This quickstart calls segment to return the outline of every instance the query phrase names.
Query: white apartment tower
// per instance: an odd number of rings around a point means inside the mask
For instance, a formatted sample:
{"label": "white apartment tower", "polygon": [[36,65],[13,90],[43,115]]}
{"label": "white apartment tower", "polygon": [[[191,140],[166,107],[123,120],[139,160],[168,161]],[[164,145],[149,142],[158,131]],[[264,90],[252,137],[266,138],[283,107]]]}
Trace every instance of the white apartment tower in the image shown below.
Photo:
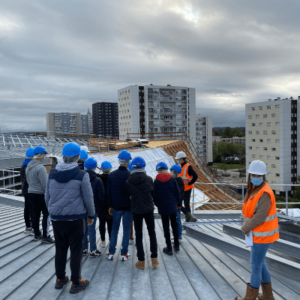
{"label": "white apartment tower", "polygon": [[185,132],[189,135],[191,139],[195,140],[196,134],[196,111],[195,88],[182,87],[169,85],[165,86],[150,85],[141,86],[131,86],[118,90],[119,112],[119,138],[123,141],[127,139],[127,133],[160,133]]}
{"label": "white apartment tower", "polygon": [[284,99],[277,98],[277,99],[264,102],[246,104],[246,167],[254,160],[263,160],[267,165],[267,174],[266,178],[272,189],[278,194],[285,191],[290,191],[291,187],[277,186],[271,184],[290,184],[295,183],[299,174],[300,168],[298,157],[300,144],[297,143],[297,134],[300,133],[300,126],[297,126],[297,118],[300,108],[297,101],[292,98]]}
{"label": "white apartment tower", "polygon": [[194,142],[197,151],[199,155],[206,164],[212,163],[213,161],[212,144],[212,116],[206,115],[202,115],[198,114],[197,116],[196,114],[196,140],[192,142]]}

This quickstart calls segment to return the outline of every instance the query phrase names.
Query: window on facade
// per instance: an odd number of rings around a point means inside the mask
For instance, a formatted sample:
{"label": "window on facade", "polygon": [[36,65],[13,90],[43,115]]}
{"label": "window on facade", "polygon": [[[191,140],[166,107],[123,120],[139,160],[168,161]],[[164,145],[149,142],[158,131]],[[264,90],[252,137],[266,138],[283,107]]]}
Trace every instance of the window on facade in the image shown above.
{"label": "window on facade", "polygon": [[269,161],[271,158],[271,156],[268,155],[267,158]]}
{"label": "window on facade", "polygon": [[281,141],[279,139],[275,139],[275,143],[279,143]]}
{"label": "window on facade", "polygon": [[279,109],[280,105],[278,104],[274,106],[276,107],[274,108]]}
{"label": "window on facade", "polygon": [[252,119],[252,115],[249,115],[248,118],[251,119]]}
{"label": "window on facade", "polygon": [[259,110],[263,110],[263,106],[259,106]]}
{"label": "window on facade", "polygon": [[260,131],[256,131],[256,134],[260,134]]}
{"label": "window on facade", "polygon": [[255,123],[252,123],[252,126],[255,126]]}
{"label": "window on facade", "polygon": [[248,131],[248,134],[252,134],[252,131]]}
{"label": "window on facade", "polygon": [[249,146],[249,149],[252,150],[252,146]]}
{"label": "window on facade", "polygon": [[263,114],[263,118],[267,118],[267,114]]}
{"label": "window on facade", "polygon": [[276,152],[276,148],[272,148],[273,153],[275,150]]}
{"label": "window on facade", "polygon": [[266,151],[269,149],[266,147],[264,147],[263,150]]}
{"label": "window on facade", "polygon": [[256,115],[256,119],[258,119],[260,116],[261,115]]}
{"label": "window on facade", "polygon": [[262,143],[263,143],[263,139],[259,139],[259,142]]}
{"label": "window on facade", "polygon": [[263,130],[263,134],[266,135],[269,133],[265,130],[264,132]]}
{"label": "window on facade", "polygon": [[267,106],[267,109],[271,109],[271,106]]}
{"label": "window on facade", "polygon": [[276,134],[276,130],[272,130],[272,134],[275,135]]}
{"label": "window on facade", "polygon": [[255,158],[257,156],[254,154],[252,154],[252,158]]}
{"label": "window on facade", "polygon": [[256,151],[259,151],[260,148],[258,147],[256,147]]}
{"label": "window on facade", "polygon": [[257,140],[253,139],[252,138],[252,142],[255,142]]}
{"label": "window on facade", "polygon": [[267,122],[267,126],[271,127],[269,126],[271,126],[271,122]]}
{"label": "window on facade", "polygon": [[275,126],[279,126],[280,123],[279,122],[275,122]]}
{"label": "window on facade", "polygon": [[263,155],[259,155],[259,158],[262,160],[264,156]]}
{"label": "window on facade", "polygon": [[272,168],[276,168],[276,165],[274,164],[271,165]]}
{"label": "window on facade", "polygon": [[255,111],[255,107],[252,107],[252,111]]}
{"label": "window on facade", "polygon": [[270,116],[275,117],[276,117],[276,113],[274,113]]}
{"label": "window on facade", "polygon": [[263,125],[263,123],[259,123],[259,126],[262,127]]}
{"label": "window on facade", "polygon": [[276,157],[276,160],[280,160],[280,157]]}
{"label": "window on facade", "polygon": [[271,139],[267,139],[267,143],[271,143]]}

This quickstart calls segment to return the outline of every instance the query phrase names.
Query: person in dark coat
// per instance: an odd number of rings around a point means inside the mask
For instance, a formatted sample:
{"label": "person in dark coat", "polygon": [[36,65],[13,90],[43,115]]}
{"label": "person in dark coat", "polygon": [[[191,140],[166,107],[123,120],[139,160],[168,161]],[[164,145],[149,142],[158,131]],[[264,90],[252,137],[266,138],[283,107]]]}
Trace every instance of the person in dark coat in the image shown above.
{"label": "person in dark coat", "polygon": [[[86,160],[84,164],[85,170],[89,175],[91,185],[93,192],[94,201],[95,209],[94,221],[92,225],[86,227],[86,228],[83,240],[83,255],[88,255],[91,257],[97,257],[101,255],[101,251],[97,250],[96,241],[96,229],[97,211],[99,211],[101,204],[104,200],[104,187],[101,179],[96,175],[95,171],[97,167],[97,161],[91,157]],[[90,252],[88,252],[88,237],[89,235],[90,247]]]}
{"label": "person in dark coat", "polygon": [[163,252],[169,255],[173,255],[169,228],[171,222],[174,238],[174,249],[176,252],[180,250],[178,236],[178,231],[176,219],[177,210],[177,206],[181,199],[180,193],[178,185],[176,181],[168,171],[168,166],[162,162],[157,164],[156,169],[158,173],[154,182],[154,188],[153,197],[155,205],[158,207],[159,214],[161,215],[162,223],[164,231],[164,234],[167,246],[163,250]]}
{"label": "person in dark coat", "polygon": [[31,222],[32,220],[31,214],[32,212],[30,200],[28,193],[28,183],[26,179],[26,171],[27,165],[32,159],[34,155],[34,148],[28,148],[26,152],[26,158],[23,162],[22,166],[20,170],[20,174],[22,185],[22,193],[24,197],[24,213],[25,227],[26,225],[24,232],[29,234],[34,235],[34,234]]}
{"label": "person in dark coat", "polygon": [[130,197],[131,203],[131,210],[133,214],[135,232],[136,234],[136,242],[138,261],[136,264],[137,268],[144,269],[145,267],[145,255],[143,247],[143,220],[145,220],[147,227],[150,240],[150,247],[152,263],[152,266],[158,266],[157,253],[157,243],[155,229],[154,213],[153,192],[153,181],[151,177],[146,175],[145,170],[146,165],[145,160],[141,157],[135,157],[132,162],[131,168],[133,169],[127,181],[127,185]]}
{"label": "person in dark coat", "polygon": [[106,229],[106,224],[107,226],[107,230],[110,240],[112,228],[112,217],[109,213],[109,208],[107,196],[107,181],[112,168],[111,162],[105,161],[101,163],[101,170],[103,173],[96,176],[100,177],[103,183],[105,192],[104,195],[104,200],[100,203],[100,207],[97,213],[98,213],[99,223],[99,230],[101,239],[100,246],[103,248],[107,247],[105,235]]}
{"label": "person in dark coat", "polygon": [[80,169],[84,170],[84,164],[87,159],[88,159],[88,155],[87,151],[83,150],[80,150],[80,158],[78,162],[78,165]]}
{"label": "person in dark coat", "polygon": [[178,185],[180,192],[180,196],[181,200],[178,202],[177,207],[177,216],[176,218],[178,230],[178,237],[180,243],[182,240],[182,231],[181,212],[182,202],[184,199],[184,184],[182,178],[178,176],[181,172],[182,170],[180,166],[176,164],[170,168],[170,172],[172,176],[176,181]]}

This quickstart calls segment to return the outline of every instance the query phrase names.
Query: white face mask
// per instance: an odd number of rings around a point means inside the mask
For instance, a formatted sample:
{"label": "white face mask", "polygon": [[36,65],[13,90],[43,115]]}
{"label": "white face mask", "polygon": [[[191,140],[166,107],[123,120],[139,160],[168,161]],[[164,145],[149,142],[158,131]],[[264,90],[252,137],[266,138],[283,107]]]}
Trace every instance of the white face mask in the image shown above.
{"label": "white face mask", "polygon": [[177,160],[177,164],[180,164],[180,162],[181,161]]}

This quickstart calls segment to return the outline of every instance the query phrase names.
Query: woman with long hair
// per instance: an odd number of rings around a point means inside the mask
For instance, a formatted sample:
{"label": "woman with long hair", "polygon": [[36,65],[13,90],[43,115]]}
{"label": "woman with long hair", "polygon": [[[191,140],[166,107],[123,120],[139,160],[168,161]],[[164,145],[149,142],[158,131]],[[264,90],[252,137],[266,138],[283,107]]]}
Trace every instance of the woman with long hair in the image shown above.
{"label": "woman with long hair", "polygon": [[[251,253],[251,279],[247,286],[246,296],[244,298],[236,297],[236,300],[256,300],[257,296],[261,300],[274,300],[271,283],[271,277],[265,262],[265,256],[271,244],[279,239],[279,232],[275,196],[272,190],[266,181],[265,174],[267,173],[266,164],[260,160],[256,160],[251,163],[248,170],[248,182],[247,189],[243,205],[243,209],[244,223],[241,229],[244,234],[248,236],[252,230],[253,240],[253,245]],[[260,284],[262,287],[263,294],[258,294]]]}

